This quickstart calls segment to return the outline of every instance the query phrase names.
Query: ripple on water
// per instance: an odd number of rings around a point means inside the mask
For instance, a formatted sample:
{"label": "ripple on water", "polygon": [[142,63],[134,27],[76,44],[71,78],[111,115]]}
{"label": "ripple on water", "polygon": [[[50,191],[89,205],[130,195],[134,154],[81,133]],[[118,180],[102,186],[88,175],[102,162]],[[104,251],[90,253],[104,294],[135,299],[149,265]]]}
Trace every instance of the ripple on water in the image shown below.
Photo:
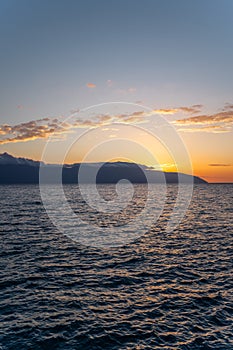
{"label": "ripple on water", "polygon": [[[50,222],[41,204],[38,187],[32,185],[22,186],[0,186],[1,215],[0,226],[1,237],[0,266],[1,270],[0,291],[0,349],[8,350],[61,349],[67,350],[82,349],[141,349],[233,349],[233,324],[232,243],[232,209],[233,185],[196,185],[191,205],[179,227],[172,233],[165,232],[164,223],[174,201],[175,187],[169,186],[167,206],[163,215],[157,224],[144,236],[127,246],[104,251],[75,244],[66,237],[62,236]],[[75,188],[71,185],[66,185],[66,194],[79,211],[84,213],[83,202],[75,201]],[[109,186],[100,189],[109,197]],[[140,208],[140,196],[137,200]]]}

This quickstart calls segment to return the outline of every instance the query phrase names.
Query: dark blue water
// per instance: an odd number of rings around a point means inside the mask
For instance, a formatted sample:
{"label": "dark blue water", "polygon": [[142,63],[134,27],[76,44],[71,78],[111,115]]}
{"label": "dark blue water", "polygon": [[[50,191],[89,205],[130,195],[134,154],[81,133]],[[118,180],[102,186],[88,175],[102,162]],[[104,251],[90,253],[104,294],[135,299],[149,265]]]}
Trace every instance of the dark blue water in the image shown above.
{"label": "dark blue water", "polygon": [[[47,349],[167,349],[233,349],[233,281],[232,277],[233,247],[233,222],[232,217],[233,185],[195,185],[193,199],[189,209],[179,227],[173,233],[166,233],[164,224],[173,198],[174,187],[169,187],[167,208],[157,224],[144,236],[124,247],[105,250],[81,246],[60,233],[51,223],[41,203],[37,186],[31,185],[21,186],[0,186],[1,206],[0,314],[0,349],[8,350]],[[68,195],[74,193],[73,185],[66,185]],[[77,209],[83,204],[76,202]]]}

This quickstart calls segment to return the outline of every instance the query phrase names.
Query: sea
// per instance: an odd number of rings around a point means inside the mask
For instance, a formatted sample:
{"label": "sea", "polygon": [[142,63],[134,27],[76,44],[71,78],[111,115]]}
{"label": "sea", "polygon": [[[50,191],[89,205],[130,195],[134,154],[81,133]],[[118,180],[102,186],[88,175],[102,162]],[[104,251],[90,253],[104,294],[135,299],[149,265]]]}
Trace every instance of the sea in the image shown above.
{"label": "sea", "polygon": [[[166,204],[158,219],[148,229],[145,233],[137,235],[139,225],[136,218],[145,202],[146,185],[133,185],[138,188],[136,210],[127,210],[127,219],[136,234],[135,238],[124,244],[116,246],[102,247],[76,240],[61,232],[48,214],[41,199],[38,185],[0,185],[0,232],[1,236],[0,265],[0,350],[87,350],[108,349],[112,350],[179,349],[233,349],[233,184],[202,184],[194,186],[192,200],[179,225],[172,230],[166,230],[167,220],[175,199],[176,185],[168,185],[166,196]],[[83,214],[88,221],[88,213],[84,202],[78,194],[77,185],[67,184],[64,188],[64,192],[76,215]],[[112,223],[101,214],[101,225],[106,229],[125,224],[118,221],[117,213],[111,213]],[[100,194],[109,200],[113,195],[113,185],[100,185]],[[98,219],[92,224],[99,226]]]}

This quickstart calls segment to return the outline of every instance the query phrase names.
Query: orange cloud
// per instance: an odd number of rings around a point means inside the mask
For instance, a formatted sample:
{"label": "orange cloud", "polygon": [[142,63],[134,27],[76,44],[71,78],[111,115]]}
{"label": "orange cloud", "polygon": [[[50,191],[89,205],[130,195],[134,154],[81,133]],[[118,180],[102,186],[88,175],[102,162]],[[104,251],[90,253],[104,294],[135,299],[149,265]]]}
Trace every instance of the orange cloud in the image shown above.
{"label": "orange cloud", "polygon": [[[201,105],[196,105],[189,107],[179,107],[171,109],[155,109],[151,111],[145,111],[143,110],[130,113],[111,115],[112,114],[101,114],[89,119],[76,118],[77,110],[72,111],[71,118],[68,122],[64,122],[59,118],[44,118],[14,125],[4,124],[0,125],[0,144],[4,144],[14,142],[21,142],[45,138],[52,136],[56,138],[65,137],[68,133],[72,133],[75,129],[90,128],[108,125],[112,123],[133,123],[137,124],[147,121],[149,117],[153,116],[157,113],[164,114],[173,114],[182,111],[193,113],[202,107]],[[180,131],[191,132],[212,132],[217,133],[228,132],[232,130],[233,122],[233,110],[229,110],[211,115],[201,115],[177,120],[172,122],[179,128]]]}
{"label": "orange cloud", "polygon": [[203,105],[199,104],[195,104],[197,105],[188,106],[184,106],[172,108],[162,109],[155,109],[154,112],[157,113],[165,115],[172,115],[180,112],[185,113],[192,114],[199,113],[203,107]]}
{"label": "orange cloud", "polygon": [[96,88],[96,84],[92,83],[88,83],[85,85],[89,88]]}
{"label": "orange cloud", "polygon": [[45,139],[51,137],[51,136],[56,137],[72,132],[76,129],[97,127],[107,125],[111,123],[117,122],[126,123],[137,123],[142,121],[146,118],[141,118],[146,115],[144,111],[141,111],[130,114],[124,114],[114,115],[104,114],[98,115],[92,119],[84,119],[78,118],[68,122],[61,121],[57,118],[44,118],[14,125],[10,125],[6,124],[0,125],[0,144],[3,144],[19,142],[24,142],[39,139]]}
{"label": "orange cloud", "polygon": [[221,123],[232,124],[233,122],[233,111],[225,111],[227,112],[223,112],[211,115],[201,115],[193,117],[182,119],[180,119],[175,121],[175,124],[184,125],[195,125],[212,124]]}
{"label": "orange cloud", "polygon": [[178,109],[174,109],[174,108],[172,109],[154,109],[153,112],[156,113],[162,114],[165,115],[172,115],[177,113],[178,111]]}
{"label": "orange cloud", "polygon": [[66,123],[60,123],[56,117],[51,119],[47,118],[43,118],[41,119],[27,122],[12,126],[4,124],[5,125],[0,125],[0,135],[4,137],[0,139],[0,144],[4,144],[18,142],[23,142],[38,139],[47,138],[52,135],[56,136],[63,133],[71,128],[71,125]]}
{"label": "orange cloud", "polygon": [[178,130],[183,131],[198,131],[221,132],[229,132],[232,130],[233,124],[233,106],[229,105],[226,111],[226,107],[225,106],[222,112],[221,112],[209,115],[198,115],[198,116],[181,119],[179,119],[173,122],[177,127],[182,126],[183,128]]}

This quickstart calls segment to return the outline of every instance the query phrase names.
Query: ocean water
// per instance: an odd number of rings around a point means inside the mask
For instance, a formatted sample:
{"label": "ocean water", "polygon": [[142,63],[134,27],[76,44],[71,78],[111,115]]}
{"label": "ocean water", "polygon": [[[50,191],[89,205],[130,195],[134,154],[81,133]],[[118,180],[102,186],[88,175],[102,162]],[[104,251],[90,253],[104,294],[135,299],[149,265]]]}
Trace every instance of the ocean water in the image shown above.
{"label": "ocean water", "polygon": [[[233,185],[195,185],[190,206],[180,225],[172,232],[166,232],[165,225],[177,191],[175,184],[168,186],[166,206],[157,223],[153,225],[148,232],[125,246],[106,249],[84,246],[60,233],[50,220],[41,202],[38,185],[16,185],[12,186],[0,186],[0,200],[1,204],[0,223],[1,244],[0,273],[0,350],[82,349],[136,349],[233,349],[233,208]],[[73,185],[65,185],[65,192],[74,210],[92,220],[95,213],[87,213],[85,205],[75,194],[78,189]],[[127,216],[137,215],[145,200],[143,185],[139,185],[135,210],[128,210]],[[99,189],[103,196],[112,198],[112,186],[104,185]],[[101,225],[109,225],[109,217],[101,216]]]}

